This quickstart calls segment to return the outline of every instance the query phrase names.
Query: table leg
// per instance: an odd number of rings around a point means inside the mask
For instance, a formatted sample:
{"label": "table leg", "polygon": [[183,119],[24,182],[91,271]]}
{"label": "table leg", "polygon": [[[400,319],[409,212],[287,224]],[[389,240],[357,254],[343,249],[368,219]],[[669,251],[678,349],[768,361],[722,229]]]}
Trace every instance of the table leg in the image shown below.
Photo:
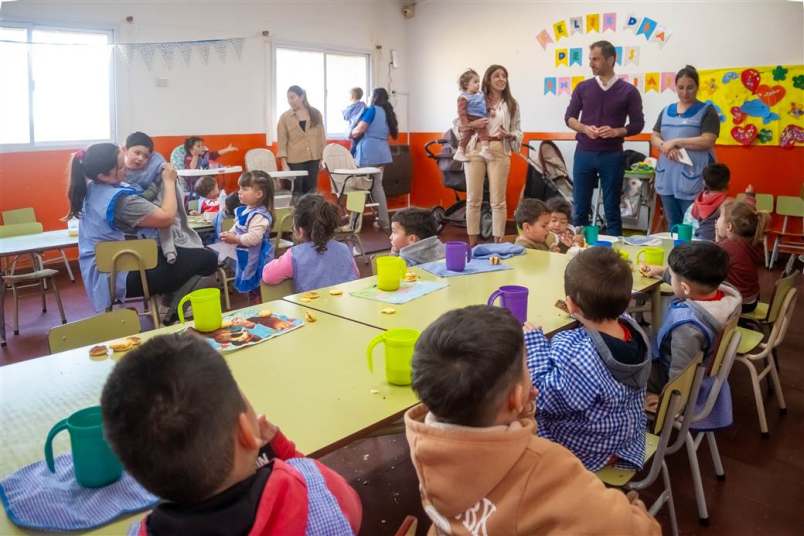
{"label": "table leg", "polygon": [[657,334],[662,321],[662,303],[661,284],[656,284],[651,293],[651,328],[652,338],[655,338],[656,334]]}

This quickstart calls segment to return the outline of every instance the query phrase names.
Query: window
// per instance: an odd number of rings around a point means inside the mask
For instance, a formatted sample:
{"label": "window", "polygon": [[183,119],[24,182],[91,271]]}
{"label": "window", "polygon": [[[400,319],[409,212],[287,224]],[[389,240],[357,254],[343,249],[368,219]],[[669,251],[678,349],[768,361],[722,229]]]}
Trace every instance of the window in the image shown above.
{"label": "window", "polygon": [[112,50],[109,32],[94,32],[52,29],[35,26],[23,27],[0,27],[0,63],[3,67],[3,82],[0,86],[0,145],[53,145],[61,143],[109,140],[112,136]]}
{"label": "window", "polygon": [[361,87],[365,94],[369,94],[369,54],[364,54],[278,47],[275,51],[275,82],[274,89],[276,118],[288,107],[286,97],[288,88],[293,85],[301,86],[306,92],[310,105],[320,110],[324,118],[327,136],[337,138],[346,137],[347,123],[343,118],[342,111],[350,102],[350,90],[355,87]]}

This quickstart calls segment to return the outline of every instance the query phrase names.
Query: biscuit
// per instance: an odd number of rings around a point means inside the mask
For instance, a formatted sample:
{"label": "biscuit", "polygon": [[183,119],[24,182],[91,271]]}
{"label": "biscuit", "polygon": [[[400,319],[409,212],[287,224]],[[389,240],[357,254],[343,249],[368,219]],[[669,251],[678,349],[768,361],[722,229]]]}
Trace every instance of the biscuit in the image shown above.
{"label": "biscuit", "polygon": [[407,272],[404,277],[405,282],[415,282],[419,279],[418,278],[417,274],[412,272]]}
{"label": "biscuit", "polygon": [[306,312],[305,313],[304,318],[306,322],[313,323],[317,321],[317,317],[312,313],[308,311]]}
{"label": "biscuit", "polygon": [[396,311],[397,310],[391,307],[385,307],[387,308],[383,308],[381,311],[382,314],[386,314],[388,315],[395,314]]}
{"label": "biscuit", "polygon": [[140,345],[142,341],[140,337],[136,336],[128,336],[126,340],[130,342],[132,348]]}
{"label": "biscuit", "polygon": [[339,296],[343,294],[343,291],[339,289],[331,289],[329,292],[330,295],[335,296]]}
{"label": "biscuit", "polygon": [[558,299],[554,305],[557,308],[565,312],[565,313],[569,313],[566,303],[564,300]]}
{"label": "biscuit", "polygon": [[495,265],[499,265],[501,262],[500,256],[492,255],[489,260],[490,264]]}
{"label": "biscuit", "polygon": [[109,345],[113,352],[123,352],[129,350],[133,345],[131,341],[127,340],[120,341],[116,341],[109,344]]}
{"label": "biscuit", "polygon": [[268,309],[264,309],[260,311],[259,310],[258,316],[263,318],[272,316],[272,311]]}
{"label": "biscuit", "polygon": [[302,295],[302,299],[306,298],[310,300],[314,300],[319,298],[320,296],[317,292],[313,291],[311,291]]}
{"label": "biscuit", "polygon": [[92,347],[89,351],[89,355],[93,357],[99,357],[108,355],[108,348],[104,345],[97,345]]}

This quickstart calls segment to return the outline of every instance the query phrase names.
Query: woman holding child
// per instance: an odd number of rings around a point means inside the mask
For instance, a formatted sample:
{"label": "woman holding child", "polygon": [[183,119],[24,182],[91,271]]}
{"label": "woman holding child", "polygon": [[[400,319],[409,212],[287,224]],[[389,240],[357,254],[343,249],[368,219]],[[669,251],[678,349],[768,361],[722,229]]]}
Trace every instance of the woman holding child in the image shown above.
{"label": "woman holding child", "polygon": [[[675,79],[676,89],[679,101],[668,106],[661,112],[653,129],[651,145],[661,152],[656,169],[656,192],[661,196],[667,222],[669,226],[683,223],[684,214],[698,194],[704,189],[703,170],[710,163],[715,161],[713,147],[721,129],[718,114],[712,106],[697,100],[699,81],[698,71],[688,64],[678,72]],[[692,164],[684,163],[685,152]]]}
{"label": "woman holding child", "polygon": [[485,72],[482,83],[482,91],[485,96],[489,117],[480,118],[459,126],[463,133],[486,126],[488,131],[490,159],[483,158],[474,139],[469,140],[466,156],[469,160],[465,165],[467,189],[467,204],[466,219],[470,245],[474,246],[477,242],[480,231],[480,218],[484,180],[488,174],[490,198],[492,213],[492,233],[496,242],[500,242],[505,233],[507,180],[511,162],[511,152],[518,149],[522,137],[519,106],[511,93],[507,69],[500,65],[491,65]]}

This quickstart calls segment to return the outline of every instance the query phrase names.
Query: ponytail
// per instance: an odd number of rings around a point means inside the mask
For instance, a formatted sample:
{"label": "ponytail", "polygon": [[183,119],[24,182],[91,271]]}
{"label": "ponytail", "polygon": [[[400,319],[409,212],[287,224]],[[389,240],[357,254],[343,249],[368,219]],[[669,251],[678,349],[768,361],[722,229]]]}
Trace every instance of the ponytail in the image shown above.
{"label": "ponytail", "polygon": [[72,154],[69,170],[68,200],[70,205],[68,213],[63,220],[68,220],[72,218],[80,218],[80,214],[83,206],[83,202],[86,195],[87,188],[84,168],[82,163],[83,151],[79,151]]}
{"label": "ponytail", "polygon": [[117,169],[117,159],[120,149],[113,143],[98,143],[90,146],[86,151],[82,150],[73,153],[69,168],[69,182],[67,195],[70,206],[68,213],[65,217],[65,220],[75,217],[80,218],[87,191],[87,181],[96,179],[98,175],[107,174]]}
{"label": "ponytail", "polygon": [[338,225],[338,212],[336,207],[317,194],[309,194],[304,196],[297,202],[294,214],[294,226],[298,229],[302,229],[304,240],[313,242],[318,253],[326,251],[326,245],[332,238]]}
{"label": "ponytail", "polygon": [[727,224],[731,225],[732,232],[737,236],[750,241],[755,244],[761,242],[764,236],[766,227],[770,218],[768,214],[758,212],[755,207],[747,203],[740,201],[726,202],[721,208],[724,213],[724,217]]}

